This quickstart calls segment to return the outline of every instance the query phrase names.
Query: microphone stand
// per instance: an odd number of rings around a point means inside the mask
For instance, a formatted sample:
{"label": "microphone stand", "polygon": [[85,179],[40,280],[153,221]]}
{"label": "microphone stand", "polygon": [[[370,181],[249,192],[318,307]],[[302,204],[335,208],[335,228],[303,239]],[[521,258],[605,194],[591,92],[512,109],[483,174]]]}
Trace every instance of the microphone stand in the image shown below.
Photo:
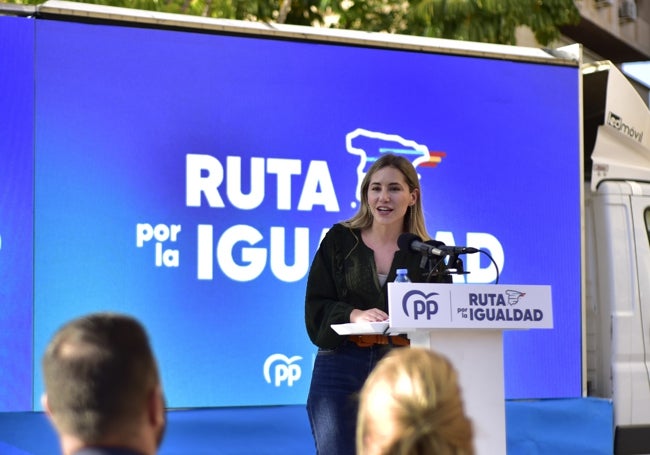
{"label": "microphone stand", "polygon": [[[458,254],[450,254],[446,263],[445,262],[445,257],[441,257],[436,255],[423,255],[420,263],[420,267],[426,277],[426,282],[434,282],[434,278],[441,276],[450,276],[454,274],[464,275],[470,273],[465,271],[463,261],[458,256]],[[433,260],[437,257],[437,261]]]}
{"label": "microphone stand", "polygon": [[470,272],[464,272],[464,265],[462,259],[459,258],[457,254],[449,255],[449,259],[447,263],[447,270],[450,270],[450,273],[461,274],[466,274]]}

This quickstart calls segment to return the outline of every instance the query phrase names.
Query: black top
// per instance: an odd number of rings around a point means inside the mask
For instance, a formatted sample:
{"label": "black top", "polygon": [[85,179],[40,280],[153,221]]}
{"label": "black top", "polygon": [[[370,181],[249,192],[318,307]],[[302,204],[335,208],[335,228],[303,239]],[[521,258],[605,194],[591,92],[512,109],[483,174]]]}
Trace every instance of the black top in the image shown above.
{"label": "black top", "polygon": [[[329,349],[337,347],[345,340],[331,328],[332,324],[349,323],[352,310],[356,308],[362,310],[377,308],[387,312],[387,285],[380,285],[377,274],[373,251],[363,243],[359,229],[351,229],[336,223],[328,232],[322,241],[311,265],[307,285],[305,304],[305,321],[308,334],[312,342],[319,347]],[[399,250],[394,255],[386,283],[394,281],[397,269],[402,268],[408,269],[409,278],[414,282],[426,282],[428,270],[421,270],[420,265],[422,256],[414,252]],[[450,282],[452,278],[447,275],[433,279],[438,282]]]}

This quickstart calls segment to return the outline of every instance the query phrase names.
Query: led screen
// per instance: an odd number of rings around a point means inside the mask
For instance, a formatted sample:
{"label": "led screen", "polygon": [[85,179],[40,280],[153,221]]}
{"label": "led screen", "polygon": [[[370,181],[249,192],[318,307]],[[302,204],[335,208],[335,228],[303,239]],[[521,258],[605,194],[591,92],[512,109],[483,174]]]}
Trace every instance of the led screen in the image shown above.
{"label": "led screen", "polygon": [[11,17],[0,17],[0,279],[0,412],[21,411],[32,408],[33,296],[32,264],[33,260],[33,143],[34,107],[33,55],[34,31],[33,22]]}
{"label": "led screen", "polygon": [[[578,69],[571,67],[305,42],[39,20],[36,27],[35,208],[35,363],[55,329],[69,318],[92,311],[109,310],[133,313],[147,325],[160,360],[170,407],[304,404],[315,350],[304,330],[304,293],[309,265],[325,229],[356,212],[357,185],[368,163],[385,151],[407,155],[416,165],[421,178],[428,228],[436,238],[448,244],[469,245],[490,251],[501,271],[499,283],[551,284],[553,291],[554,329],[505,334],[506,398],[580,397],[580,277]],[[485,255],[465,256],[467,275],[455,278],[458,282],[495,283],[496,270]],[[42,379],[36,367],[33,395],[41,395]]]}

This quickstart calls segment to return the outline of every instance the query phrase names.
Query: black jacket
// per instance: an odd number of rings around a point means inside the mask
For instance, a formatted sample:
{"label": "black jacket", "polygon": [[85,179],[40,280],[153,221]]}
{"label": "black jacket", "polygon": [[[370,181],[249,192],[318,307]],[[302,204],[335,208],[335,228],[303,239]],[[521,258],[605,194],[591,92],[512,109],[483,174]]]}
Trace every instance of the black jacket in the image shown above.
{"label": "black jacket", "polygon": [[[308,334],[312,342],[319,347],[329,349],[337,347],[344,339],[331,328],[331,324],[349,323],[352,310],[356,308],[362,310],[377,308],[387,312],[387,285],[379,286],[373,251],[362,242],[360,230],[348,228],[336,223],[328,232],[322,241],[312,263],[308,278],[305,302],[305,321]],[[412,282],[425,282],[427,273],[420,269],[421,255],[410,251],[399,250],[395,253],[386,283],[394,281],[397,268],[407,268]],[[451,282],[449,275],[432,280],[439,282]],[[439,267],[446,268],[442,262]]]}

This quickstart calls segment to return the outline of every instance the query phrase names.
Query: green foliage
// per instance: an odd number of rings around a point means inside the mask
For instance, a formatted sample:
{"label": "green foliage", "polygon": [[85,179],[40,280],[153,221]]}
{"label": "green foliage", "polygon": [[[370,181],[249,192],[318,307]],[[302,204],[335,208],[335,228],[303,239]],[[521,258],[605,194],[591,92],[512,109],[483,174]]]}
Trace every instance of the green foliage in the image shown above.
{"label": "green foliage", "polygon": [[[148,10],[222,18],[307,25],[321,25],[327,22],[331,27],[379,32],[396,33],[453,39],[506,44],[515,44],[515,31],[518,26],[530,26],[540,45],[547,45],[559,37],[559,26],[577,24],[581,18],[573,0],[357,0],[142,0],[85,0],[90,3]],[[41,0],[5,0],[11,3],[36,4]]]}
{"label": "green foliage", "polygon": [[367,1],[340,1],[326,2],[327,8],[334,14],[339,16],[338,22],[334,26],[338,28],[376,32],[400,33],[411,34],[407,20],[409,7],[409,3],[402,0],[371,0]]}
{"label": "green foliage", "polygon": [[[413,0],[406,2],[395,0],[371,0],[355,2],[333,2],[332,10],[341,15],[339,27],[373,31],[387,31],[422,36],[505,44],[516,44],[515,31],[518,26],[530,26],[539,44],[546,45],[559,37],[559,26],[575,24],[581,19],[573,0]],[[345,9],[340,5],[353,4]]]}

